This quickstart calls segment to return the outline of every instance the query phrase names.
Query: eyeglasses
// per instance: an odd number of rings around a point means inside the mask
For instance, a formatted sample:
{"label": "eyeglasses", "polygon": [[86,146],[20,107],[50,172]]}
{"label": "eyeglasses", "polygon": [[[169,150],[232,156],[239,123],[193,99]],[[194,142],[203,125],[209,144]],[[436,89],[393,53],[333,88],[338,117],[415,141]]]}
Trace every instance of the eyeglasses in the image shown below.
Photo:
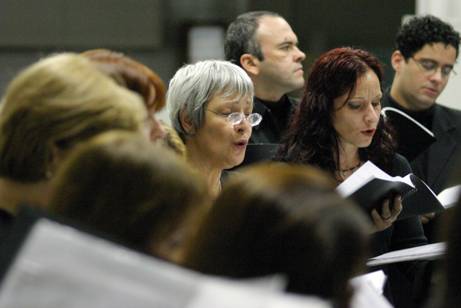
{"label": "eyeglasses", "polygon": [[227,121],[233,125],[234,126],[239,124],[245,119],[247,120],[252,127],[259,125],[262,120],[262,116],[260,114],[256,113],[252,113],[247,116],[242,112],[234,112],[229,114],[227,113],[221,113],[211,110],[207,109],[207,111],[209,111],[217,115],[224,117],[226,117]]}
{"label": "eyeglasses", "polygon": [[429,75],[431,75],[437,72],[437,71],[440,66],[441,71],[441,75],[445,78],[449,77],[452,72],[455,76],[456,74],[452,65],[446,65],[442,66],[436,61],[429,59],[416,59],[412,57],[411,58]]}

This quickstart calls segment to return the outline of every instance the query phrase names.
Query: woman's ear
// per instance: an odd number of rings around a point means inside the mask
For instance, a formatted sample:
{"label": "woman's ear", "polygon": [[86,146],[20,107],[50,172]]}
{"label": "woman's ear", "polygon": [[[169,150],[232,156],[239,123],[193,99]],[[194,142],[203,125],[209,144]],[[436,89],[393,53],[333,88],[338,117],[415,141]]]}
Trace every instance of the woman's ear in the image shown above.
{"label": "woman's ear", "polygon": [[181,125],[184,130],[187,134],[191,135],[195,133],[195,129],[193,124],[190,118],[183,109],[179,114],[180,122]]}
{"label": "woman's ear", "polygon": [[63,160],[66,158],[69,151],[67,150],[60,149],[57,145],[53,144],[49,147],[51,148],[49,155],[47,167],[46,172],[46,177],[47,179],[51,179],[58,169]]}
{"label": "woman's ear", "polygon": [[246,53],[240,57],[240,62],[243,69],[251,76],[251,75],[255,76],[259,74],[259,65],[260,61],[254,56],[250,54]]}

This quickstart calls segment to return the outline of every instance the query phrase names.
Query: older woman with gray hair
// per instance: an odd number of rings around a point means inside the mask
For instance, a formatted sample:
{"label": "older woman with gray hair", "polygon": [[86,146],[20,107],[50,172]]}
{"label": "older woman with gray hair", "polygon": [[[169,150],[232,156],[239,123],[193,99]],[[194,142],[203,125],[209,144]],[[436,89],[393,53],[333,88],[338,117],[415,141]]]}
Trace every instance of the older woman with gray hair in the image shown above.
{"label": "older woman with gray hair", "polygon": [[187,161],[206,177],[211,195],[216,196],[221,189],[221,179],[222,171],[238,165],[243,161],[247,144],[252,132],[252,127],[257,125],[262,121],[262,116],[256,113],[252,113],[254,89],[251,80],[243,69],[229,62],[217,60],[207,60],[184,66],[178,70],[170,82],[167,97],[167,104],[171,121],[173,126],[185,143],[187,150]]}

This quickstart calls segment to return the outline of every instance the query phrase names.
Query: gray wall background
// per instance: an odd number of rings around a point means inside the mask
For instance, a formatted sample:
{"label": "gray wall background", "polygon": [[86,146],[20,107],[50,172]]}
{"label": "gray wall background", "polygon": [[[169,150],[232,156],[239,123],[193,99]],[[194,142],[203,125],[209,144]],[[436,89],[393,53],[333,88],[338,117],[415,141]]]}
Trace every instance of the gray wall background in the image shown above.
{"label": "gray wall background", "polygon": [[0,0],[0,89],[2,93],[7,83],[17,71],[41,57],[54,52],[65,51],[82,51],[87,49],[103,47],[121,51],[134,58],[143,62],[155,71],[167,82],[181,65],[187,62],[187,29],[192,25],[201,25],[212,24],[224,27],[240,13],[250,10],[270,10],[278,12],[288,20],[299,37],[300,47],[307,53],[306,68],[322,52],[334,47],[343,46],[351,46],[365,48],[375,53],[385,64],[387,81],[391,80],[392,74],[388,59],[392,51],[394,35],[401,22],[401,17],[406,14],[414,14],[415,10],[414,0],[387,1],[383,0],[278,0],[272,1],[252,0],[42,0]]}

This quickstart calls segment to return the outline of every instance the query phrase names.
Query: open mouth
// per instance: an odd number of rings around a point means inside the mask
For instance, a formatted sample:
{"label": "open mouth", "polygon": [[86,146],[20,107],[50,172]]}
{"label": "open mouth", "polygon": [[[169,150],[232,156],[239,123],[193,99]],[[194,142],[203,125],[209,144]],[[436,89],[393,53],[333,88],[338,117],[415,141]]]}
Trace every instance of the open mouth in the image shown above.
{"label": "open mouth", "polygon": [[249,143],[246,141],[238,141],[240,142],[236,142],[235,145],[240,146],[245,146]]}
{"label": "open mouth", "polygon": [[375,129],[368,129],[370,130],[365,130],[361,132],[363,134],[367,136],[373,136],[375,132]]}

